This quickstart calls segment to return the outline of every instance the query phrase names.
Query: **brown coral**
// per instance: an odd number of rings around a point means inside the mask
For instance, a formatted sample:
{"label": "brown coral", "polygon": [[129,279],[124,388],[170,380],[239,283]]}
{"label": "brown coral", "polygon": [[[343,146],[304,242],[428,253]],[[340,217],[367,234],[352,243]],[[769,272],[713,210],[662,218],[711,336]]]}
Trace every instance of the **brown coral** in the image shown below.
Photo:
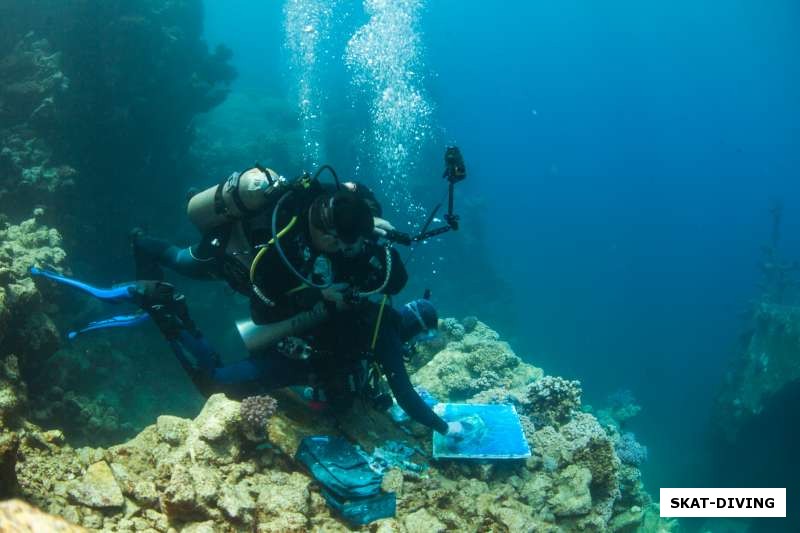
{"label": "brown coral", "polygon": [[528,398],[527,413],[537,425],[554,425],[566,423],[580,407],[582,390],[579,381],[570,381],[556,376],[545,376],[530,385],[528,389]]}

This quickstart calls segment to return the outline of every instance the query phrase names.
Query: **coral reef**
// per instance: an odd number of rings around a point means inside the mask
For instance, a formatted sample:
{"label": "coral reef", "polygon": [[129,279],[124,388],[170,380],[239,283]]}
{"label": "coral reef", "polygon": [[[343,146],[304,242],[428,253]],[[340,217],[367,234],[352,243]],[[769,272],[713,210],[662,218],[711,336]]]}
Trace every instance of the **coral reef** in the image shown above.
{"label": "coral reef", "polygon": [[61,53],[55,52],[48,40],[30,32],[25,35],[4,55],[0,48],[0,89],[0,187],[0,199],[6,207],[5,215],[18,216],[30,211],[38,203],[50,203],[53,194],[70,185],[75,170],[68,165],[58,163],[51,146],[55,136],[53,125],[61,99],[69,89],[69,81],[62,71]]}
{"label": "coral reef", "polygon": [[465,401],[487,389],[500,388],[508,390],[520,390],[535,379],[542,376],[542,370],[523,363],[519,357],[515,355],[508,344],[499,340],[499,335],[485,324],[478,322],[469,333],[456,319],[449,318],[441,321],[442,335],[448,341],[445,347],[418,370],[413,379],[415,384],[421,386],[441,401]]}
{"label": "coral reef", "polygon": [[263,440],[266,436],[266,432],[269,419],[275,414],[278,406],[277,400],[268,395],[246,397],[241,401],[240,412],[246,435],[252,440]]}
{"label": "coral reef", "polygon": [[30,420],[46,427],[58,425],[72,443],[79,443],[99,445],[108,445],[119,442],[134,433],[135,427],[132,423],[123,420],[118,409],[112,401],[104,396],[90,397],[71,391],[65,391],[58,387],[52,387],[45,396],[39,396],[31,401]]}
{"label": "coral reef", "polygon": [[[71,448],[60,431],[44,431],[27,422],[18,432],[15,452],[16,494],[45,510],[91,530],[114,531],[148,530],[163,531],[348,531],[326,505],[318,487],[293,459],[301,438],[309,434],[341,433],[378,457],[394,447],[412,452],[404,457],[408,468],[388,470],[383,487],[397,493],[398,516],[374,523],[372,531],[551,531],[562,530],[632,531],[649,519],[649,530],[671,531],[673,526],[652,516],[650,497],[643,490],[638,469],[617,458],[613,439],[591,414],[573,411],[569,420],[531,429],[534,454],[529,460],[503,464],[476,464],[445,462],[426,464],[430,451],[429,432],[406,434],[386,415],[361,404],[335,420],[296,403],[291,396],[279,396],[280,408],[273,412],[274,400],[261,397],[240,403],[215,394],[193,421],[164,414],[130,441],[107,448]],[[509,394],[526,413],[530,385],[547,376],[519,360],[489,327],[479,322],[474,327],[481,339],[463,337],[473,348],[468,352],[457,352],[453,341],[426,365],[439,368],[443,357],[472,377],[491,373],[514,387]],[[250,440],[253,423],[262,424],[268,420],[266,447]],[[479,365],[469,357],[476,349],[493,356]],[[511,369],[527,377],[527,382],[507,376]],[[495,387],[493,397],[502,400],[501,388]],[[416,377],[429,375],[423,367]]]}
{"label": "coral reef", "polygon": [[619,458],[622,463],[638,467],[647,460],[648,454],[647,447],[638,442],[634,434],[630,432],[625,432],[615,444],[615,450]]}
{"label": "coral reef", "polygon": [[[104,450],[86,448],[74,450],[43,434],[29,433],[21,445],[26,462],[17,466],[22,496],[51,513],[63,516],[92,530],[117,531],[152,528],[158,531],[191,531],[202,526],[217,530],[302,531],[318,528],[328,531],[347,531],[325,505],[317,487],[290,459],[303,434],[321,430],[315,422],[297,420],[278,413],[269,433],[273,449],[253,449],[244,435],[240,404],[216,394],[194,421],[164,415],[130,442]],[[514,466],[493,467],[447,464],[433,466],[424,477],[395,471],[383,481],[398,494],[398,517],[377,522],[378,531],[426,531],[440,523],[440,530],[473,531],[504,528],[510,531],[536,531],[550,528],[612,530],[611,521],[635,527],[649,501],[645,495],[639,504],[624,509],[615,507],[616,492],[609,493],[602,483],[609,483],[614,466],[613,448],[597,445],[605,436],[590,414],[581,414],[555,438],[549,425],[535,442],[563,461],[562,467],[546,472],[537,457]],[[367,441],[369,432],[360,416],[342,423],[361,442]]]}
{"label": "coral reef", "polygon": [[28,268],[33,265],[60,265],[65,259],[58,232],[41,224],[35,217],[16,225],[6,225],[0,229],[0,497],[11,493],[15,488],[14,467],[19,439],[19,430],[23,424],[24,409],[27,405],[27,388],[22,376],[26,368],[36,368],[58,348],[58,333],[45,311],[47,307],[39,291],[28,274]]}
{"label": "coral reef", "polygon": [[570,381],[559,377],[545,376],[530,385],[528,389],[528,405],[527,409],[534,423],[538,425],[551,425],[564,423],[571,419],[573,414],[580,408],[582,392],[579,381]]}
{"label": "coral reef", "polygon": [[[30,395],[29,419],[44,427],[59,427],[73,446],[109,446],[131,438],[152,422],[154,417],[165,412],[186,415],[197,412],[203,406],[203,399],[185,378],[185,373],[175,360],[162,358],[163,339],[154,331],[146,327],[131,331],[111,331],[104,335],[89,335],[74,343],[66,343],[28,374],[26,379]],[[70,328],[109,314],[109,307],[68,292],[58,291],[59,306],[71,312],[63,319]],[[51,286],[51,282],[43,281],[39,284],[44,290]]]}
{"label": "coral reef", "polygon": [[[106,257],[95,250],[115,251],[121,257],[127,250],[127,243],[105,223],[115,218],[117,228],[129,228],[146,220],[167,225],[182,215],[175,205],[190,183],[181,179],[163,179],[167,176],[190,176],[195,167],[188,151],[193,140],[193,118],[223,102],[236,71],[230,66],[231,52],[222,46],[210,52],[202,36],[203,7],[201,0],[185,0],[109,2],[98,0],[65,3],[57,0],[11,0],[4,2],[0,19],[0,174],[0,196],[7,214],[17,219],[38,205],[48,206],[47,223],[57,223],[74,257],[91,256],[96,268]],[[119,209],[120,197],[138,205],[137,210]]]}

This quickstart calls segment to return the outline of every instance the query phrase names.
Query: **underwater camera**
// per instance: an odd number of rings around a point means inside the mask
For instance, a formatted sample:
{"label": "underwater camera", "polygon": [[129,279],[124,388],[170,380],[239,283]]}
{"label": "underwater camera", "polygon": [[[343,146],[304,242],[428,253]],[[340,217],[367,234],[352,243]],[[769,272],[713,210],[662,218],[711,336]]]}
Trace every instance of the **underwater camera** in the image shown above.
{"label": "underwater camera", "polygon": [[445,168],[444,177],[452,183],[456,183],[466,178],[466,169],[464,163],[463,157],[458,147],[454,146],[451,146],[446,149],[444,158],[445,160]]}
{"label": "underwater camera", "polygon": [[451,146],[446,149],[444,158],[445,160],[445,168],[444,177],[449,181],[448,204],[448,211],[444,218],[449,228],[453,230],[458,230],[459,226],[459,216],[454,213],[454,185],[466,178],[466,169],[462,155],[457,146]]}

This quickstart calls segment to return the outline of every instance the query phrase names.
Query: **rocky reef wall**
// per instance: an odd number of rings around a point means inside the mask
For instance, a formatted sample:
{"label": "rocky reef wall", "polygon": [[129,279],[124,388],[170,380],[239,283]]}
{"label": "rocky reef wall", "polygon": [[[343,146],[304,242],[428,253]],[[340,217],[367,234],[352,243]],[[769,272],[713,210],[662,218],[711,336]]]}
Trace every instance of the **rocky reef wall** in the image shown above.
{"label": "rocky reef wall", "polygon": [[[211,52],[202,37],[203,9],[202,0],[91,0],[76,2],[53,0],[10,0],[0,3],[0,230],[4,237],[0,261],[0,351],[26,382],[32,393],[31,418],[48,425],[63,419],[61,426],[80,442],[82,434],[98,443],[114,443],[133,431],[119,415],[121,410],[145,413],[144,402],[159,403],[159,398],[133,394],[129,375],[149,375],[148,358],[137,362],[143,367],[125,377],[120,371],[131,370],[131,359],[100,343],[87,348],[64,347],[55,358],[49,358],[60,344],[51,318],[63,323],[88,315],[86,301],[66,300],[54,291],[42,299],[40,291],[48,291],[47,283],[37,289],[24,272],[33,265],[63,268],[63,254],[51,257],[53,247],[70,251],[70,266],[103,284],[131,278],[132,266],[127,235],[132,226],[143,225],[156,232],[168,225],[172,231],[185,216],[182,207],[186,189],[199,165],[190,153],[196,117],[223,102],[235,73],[230,64],[230,51],[221,46]],[[116,394],[93,394],[92,381],[118,387]],[[58,230],[46,230],[58,244],[50,244],[41,236],[44,226]],[[138,353],[150,353],[145,339],[132,349]],[[68,314],[58,314],[55,302],[70,309]],[[37,330],[49,332],[47,337],[32,334]]]}
{"label": "rocky reef wall", "polygon": [[[18,220],[37,206],[45,206],[47,221],[60,226],[69,249],[76,259],[105,248],[109,256],[91,257],[91,263],[99,266],[116,252],[123,258],[127,245],[124,234],[133,225],[147,221],[156,226],[177,220],[182,214],[179,207],[191,175],[197,170],[188,154],[193,137],[193,118],[223,102],[235,73],[229,63],[230,51],[221,46],[211,53],[202,38],[202,0],[147,0],[64,2],[53,0],[9,0],[0,7],[0,182],[0,202],[4,214]],[[117,221],[111,228],[106,221]]]}
{"label": "rocky reef wall", "polygon": [[43,365],[44,361],[57,350],[59,343],[57,330],[48,315],[55,310],[50,308],[28,274],[28,268],[35,264],[61,265],[65,259],[65,252],[60,248],[61,238],[58,232],[43,225],[35,217],[16,225],[3,224],[0,228],[0,497],[7,497],[16,490],[16,477],[14,472],[20,435],[25,429],[28,403],[27,388],[23,375]]}

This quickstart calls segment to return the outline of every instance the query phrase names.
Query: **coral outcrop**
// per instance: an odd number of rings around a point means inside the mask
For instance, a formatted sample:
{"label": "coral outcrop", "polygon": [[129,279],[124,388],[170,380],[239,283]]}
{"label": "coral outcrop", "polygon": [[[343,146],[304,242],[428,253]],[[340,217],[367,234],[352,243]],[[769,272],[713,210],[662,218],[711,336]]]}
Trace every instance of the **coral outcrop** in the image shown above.
{"label": "coral outcrop", "polygon": [[544,376],[531,384],[528,388],[527,409],[531,414],[532,420],[537,426],[562,424],[570,420],[581,405],[581,396],[582,392],[579,381],[574,380],[570,381],[560,377],[550,376]]}
{"label": "coral outcrop", "polygon": [[15,487],[14,468],[27,399],[27,388],[23,378],[24,369],[38,366],[58,348],[58,332],[45,311],[48,307],[28,273],[28,267],[35,265],[60,265],[66,257],[60,246],[60,237],[58,232],[41,224],[35,217],[16,225],[7,225],[0,227],[0,496],[11,494]]}
{"label": "coral outcrop", "polygon": [[[106,259],[95,250],[115,250],[121,257],[127,250],[127,241],[107,228],[107,220],[116,219],[116,227],[129,228],[146,220],[167,225],[182,215],[175,207],[190,184],[188,180],[164,178],[192,175],[195,168],[189,150],[193,140],[193,118],[223,102],[236,71],[230,66],[231,51],[221,46],[211,51],[203,40],[203,8],[201,0],[151,0],[63,2],[58,0],[6,0],[0,11],[0,196],[6,214],[17,220],[38,205],[48,206],[48,223],[58,223],[73,255],[93,254],[93,265]],[[120,197],[139,206],[137,210],[119,208]]]}
{"label": "coral outcrop", "polygon": [[446,346],[420,368],[414,377],[414,382],[427,390],[441,401],[465,401],[484,391],[491,389],[502,389],[506,391],[522,390],[527,385],[543,375],[541,370],[523,363],[513,352],[508,344],[499,340],[499,335],[483,323],[477,323],[469,333],[456,319],[444,319],[440,327],[447,342]]}
{"label": "coral outcrop", "polygon": [[57,136],[54,126],[62,99],[69,89],[69,80],[62,71],[62,55],[53,49],[49,41],[33,32],[28,32],[4,55],[0,48],[0,143],[0,199],[6,207],[5,214],[17,216],[30,211],[38,203],[50,203],[53,195],[71,185],[75,170],[67,164],[59,163],[59,158],[53,154],[52,143]]}

